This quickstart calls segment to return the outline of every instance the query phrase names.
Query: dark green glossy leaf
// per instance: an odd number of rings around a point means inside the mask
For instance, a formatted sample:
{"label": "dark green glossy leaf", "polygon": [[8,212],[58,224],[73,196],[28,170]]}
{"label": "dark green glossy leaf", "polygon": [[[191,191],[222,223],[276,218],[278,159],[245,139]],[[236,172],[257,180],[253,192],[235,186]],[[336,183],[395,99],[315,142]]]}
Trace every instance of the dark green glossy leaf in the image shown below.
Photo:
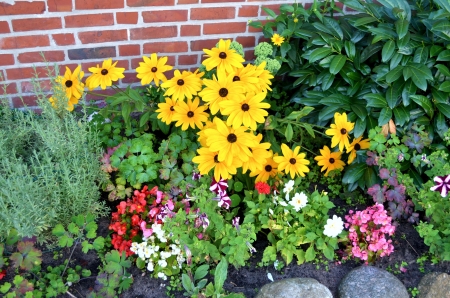
{"label": "dark green glossy leaf", "polygon": [[383,108],[387,107],[387,102],[386,100],[381,94],[377,93],[369,93],[371,94],[366,94],[362,97],[367,100],[367,106],[372,107],[379,108]]}
{"label": "dark green glossy leaf", "polygon": [[330,66],[330,73],[334,75],[336,75],[342,68],[345,64],[347,58],[343,55],[336,55],[332,60]]}
{"label": "dark green glossy leaf", "polygon": [[430,52],[430,57],[433,57],[437,55],[442,52],[443,48],[442,46],[437,45],[433,45],[432,47],[431,45]]}
{"label": "dark green glossy leaf", "polygon": [[437,103],[435,104],[438,111],[442,113],[446,117],[450,119],[450,105],[446,103]]}
{"label": "dark green glossy leaf", "polygon": [[381,126],[389,122],[392,118],[392,111],[390,108],[386,107],[381,110],[380,113],[378,120],[378,125]]}
{"label": "dark green glossy leaf", "polygon": [[394,53],[394,54],[391,59],[390,62],[390,69],[393,69],[398,66],[401,61],[403,57],[403,55],[399,53]]}
{"label": "dark green glossy leaf", "polygon": [[409,122],[410,118],[409,112],[407,111],[405,107],[400,105],[394,108],[393,111],[395,119],[395,123],[400,126],[402,126],[406,123]]}
{"label": "dark green glossy leaf", "polygon": [[350,41],[345,41],[344,44],[345,49],[347,56],[351,59],[353,59],[355,56],[356,48],[354,43]]}
{"label": "dark green glossy leaf", "polygon": [[392,109],[396,106],[401,93],[401,89],[394,85],[390,87],[389,87],[386,92],[386,100],[388,104],[388,106]]}
{"label": "dark green glossy leaf", "polygon": [[363,176],[365,171],[368,166],[364,163],[353,163],[349,166],[348,166],[342,179],[342,183],[348,184],[353,183],[357,181]]}
{"label": "dark green glossy leaf", "polygon": [[361,54],[360,61],[361,63],[365,61],[369,58],[371,57],[381,50],[383,46],[382,43],[375,43],[377,44],[372,44],[367,47],[363,50]]}
{"label": "dark green glossy leaf", "polygon": [[322,90],[324,91],[328,90],[331,86],[334,80],[335,76],[332,74],[329,73],[325,74],[322,80]]}
{"label": "dark green glossy leaf", "polygon": [[405,106],[409,106],[410,102],[410,95],[411,95],[415,94],[417,89],[416,85],[411,81],[413,80],[407,80],[405,83],[405,85],[402,91],[402,95],[403,105]]}
{"label": "dark green glossy leaf", "polygon": [[390,71],[386,74],[386,82],[390,84],[398,79],[399,79],[403,72],[403,68],[404,68],[401,64]]}
{"label": "dark green glossy leaf", "polygon": [[310,54],[309,58],[309,62],[312,63],[316,61],[324,58],[331,54],[331,50],[332,49],[324,47],[326,48],[320,48],[313,50]]}
{"label": "dark green glossy leaf", "polygon": [[445,50],[441,52],[440,52],[437,58],[437,61],[450,61],[450,50]]}
{"label": "dark green glossy leaf", "polygon": [[382,62],[386,62],[390,60],[394,53],[396,45],[394,41],[393,40],[389,40],[389,41],[385,43],[382,49]]}
{"label": "dark green glossy leaf", "polygon": [[411,95],[410,98],[420,106],[421,106],[430,118],[432,118],[434,113],[433,105],[432,104],[430,100],[426,97],[422,95]]}
{"label": "dark green glossy leaf", "polygon": [[351,107],[352,111],[360,118],[358,119],[364,120],[366,120],[365,119],[367,115],[367,110],[365,106],[366,105],[358,104],[352,104]]}
{"label": "dark green glossy leaf", "polygon": [[332,18],[324,17],[323,20],[324,24],[333,31],[334,34],[333,35],[340,38],[340,40],[343,40],[343,32],[339,24],[336,20]]}
{"label": "dark green glossy leaf", "polygon": [[342,108],[335,106],[329,106],[331,107],[326,107],[320,110],[319,114],[319,118],[318,116],[320,122],[329,120],[330,119],[334,117],[335,112]]}
{"label": "dark green glossy leaf", "polygon": [[283,42],[281,45],[280,49],[281,53],[281,57],[283,58],[285,57],[287,52],[291,49],[291,45],[287,42]]}
{"label": "dark green glossy leaf", "polygon": [[373,17],[361,17],[363,18],[358,18],[354,24],[354,26],[358,27],[361,26],[375,22],[377,22],[377,19]]}
{"label": "dark green glossy leaf", "polygon": [[355,125],[353,131],[354,137],[356,138],[364,134],[367,124],[366,126],[366,121],[362,120],[363,119],[358,118],[355,123]]}
{"label": "dark green glossy leaf", "polygon": [[446,81],[444,82],[439,86],[439,90],[445,92],[450,93],[450,81]]}
{"label": "dark green glossy leaf", "polygon": [[426,62],[428,59],[429,52],[428,47],[423,46],[416,49],[413,60],[415,63],[426,64]]}
{"label": "dark green glossy leaf", "polygon": [[450,2],[449,4],[448,0],[434,0],[434,3],[438,4],[441,8],[443,8],[449,12],[450,14]]}
{"label": "dark green glossy leaf", "polygon": [[444,92],[438,90],[434,88],[432,90],[432,97],[434,102],[441,103],[448,103],[448,94]]}
{"label": "dark green glossy leaf", "polygon": [[337,94],[332,94],[320,100],[319,103],[320,103],[327,106],[335,106],[346,107],[350,108],[350,98],[344,95],[335,93]]}
{"label": "dark green glossy leaf", "polygon": [[436,67],[440,72],[442,74],[448,77],[450,77],[450,72],[446,65],[441,64],[437,64],[433,66]]}
{"label": "dark green glossy leaf", "polygon": [[409,22],[407,20],[403,19],[400,19],[395,22],[396,31],[399,39],[401,39],[407,34],[409,26]]}
{"label": "dark green glossy leaf", "polygon": [[290,142],[292,140],[293,134],[293,129],[291,124],[289,123],[287,126],[284,134],[287,142]]}

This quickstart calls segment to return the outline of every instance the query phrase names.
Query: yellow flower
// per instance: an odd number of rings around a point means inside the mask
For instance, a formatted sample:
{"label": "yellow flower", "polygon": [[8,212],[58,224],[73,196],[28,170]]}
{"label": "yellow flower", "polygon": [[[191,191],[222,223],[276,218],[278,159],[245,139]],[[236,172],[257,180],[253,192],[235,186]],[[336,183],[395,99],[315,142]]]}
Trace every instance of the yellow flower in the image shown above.
{"label": "yellow flower", "polygon": [[158,113],[157,118],[168,125],[173,121],[173,116],[175,113],[175,108],[178,104],[178,102],[171,99],[172,98],[167,97],[165,98],[166,102],[164,103],[159,103],[158,105],[159,109],[154,112]]}
{"label": "yellow flower", "polygon": [[273,155],[266,149],[269,149],[271,145],[270,143],[260,143],[262,139],[262,134],[257,134],[256,139],[258,143],[256,146],[250,148],[251,153],[252,151],[252,155],[247,162],[243,162],[242,167],[243,171],[241,172],[246,173],[249,169],[251,172],[260,171],[263,169],[263,165],[265,164],[267,159]]}
{"label": "yellow flower", "polygon": [[159,59],[157,58],[157,54],[153,53],[150,58],[143,56],[144,62],[139,62],[140,66],[136,68],[137,78],[141,79],[141,84],[143,85],[150,84],[153,80],[158,87],[161,81],[166,83],[167,79],[163,72],[170,71],[173,67],[169,65],[166,65],[168,57],[162,57]]}
{"label": "yellow flower", "polygon": [[295,17],[293,20],[294,23],[298,23],[298,18]]}
{"label": "yellow flower", "polygon": [[285,40],[284,37],[280,36],[279,34],[275,33],[271,38],[271,40],[275,45],[280,46],[281,46],[281,45],[284,41]]}
{"label": "yellow flower", "polygon": [[281,146],[283,156],[274,157],[274,161],[278,164],[278,170],[280,171],[284,170],[287,175],[289,173],[292,179],[294,178],[296,174],[300,175],[300,176],[304,177],[306,172],[309,172],[309,168],[306,165],[310,164],[309,160],[304,159],[306,155],[303,153],[299,154],[300,146],[296,146],[293,151],[284,143]]}
{"label": "yellow flower", "polygon": [[212,48],[211,50],[203,49],[203,50],[208,58],[203,61],[202,63],[208,71],[216,67],[218,71],[225,71],[230,74],[233,70],[233,67],[239,68],[243,67],[242,63],[245,61],[234,49],[230,49],[231,40],[227,40],[225,41],[221,39],[218,44],[218,48]]}
{"label": "yellow flower", "polygon": [[327,176],[329,172],[333,170],[338,169],[342,170],[343,169],[345,164],[341,159],[341,152],[331,152],[329,148],[325,145],[320,151],[321,155],[314,158],[318,163],[319,166],[323,166],[321,170],[322,172],[326,170],[325,176]]}
{"label": "yellow flower", "polygon": [[240,68],[234,68],[234,71],[232,72],[233,76],[233,81],[238,81],[243,84],[242,85],[245,90],[253,91],[257,94],[260,90],[259,85],[259,79],[256,71],[256,67],[254,65],[248,64],[247,63],[246,67]]}
{"label": "yellow flower", "polygon": [[202,81],[200,78],[204,73],[194,73],[186,71],[180,72],[179,70],[175,70],[173,78],[161,84],[162,87],[167,89],[164,95],[168,96],[172,96],[172,100],[184,100],[185,96],[186,97],[191,100],[202,88]]}
{"label": "yellow flower", "polygon": [[208,114],[203,111],[207,108],[204,106],[199,106],[199,102],[200,102],[197,96],[192,103],[192,99],[188,99],[187,104],[183,101],[179,101],[177,106],[174,107],[175,113],[173,117],[173,121],[178,121],[174,126],[182,126],[181,129],[186,131],[189,126],[194,129],[196,126],[201,129],[203,126],[203,122],[206,122],[208,118]]}
{"label": "yellow flower", "polygon": [[66,71],[64,76],[58,76],[55,81],[60,84],[65,92],[67,97],[69,100],[73,97],[77,99],[81,98],[84,91],[84,84],[80,80],[84,77],[84,73],[81,69],[81,64],[77,67],[72,74],[70,69],[66,66]]}
{"label": "yellow flower", "polygon": [[248,92],[244,100],[240,102],[233,100],[222,101],[219,105],[221,109],[221,113],[224,115],[229,115],[227,119],[227,125],[231,125],[235,128],[237,128],[243,124],[245,126],[249,128],[254,131],[257,127],[257,123],[264,123],[265,119],[264,117],[268,115],[268,113],[265,109],[270,108],[270,104],[262,102],[268,93],[262,92],[256,95],[252,92]]}
{"label": "yellow flower", "polygon": [[233,75],[229,73],[228,77],[224,72],[218,72],[217,79],[215,75],[214,75],[212,80],[206,79],[203,80],[203,83],[206,87],[199,94],[202,98],[209,106],[212,115],[216,114],[220,108],[220,102],[228,100],[233,100],[239,102],[245,99],[245,95],[244,97],[245,90],[239,82],[233,82]]}
{"label": "yellow flower", "polygon": [[276,163],[273,159],[273,153],[271,149],[269,152],[269,156],[264,164],[262,164],[262,168],[261,170],[257,170],[250,173],[250,177],[252,177],[257,176],[255,180],[255,184],[257,182],[265,182],[271,177],[275,177],[278,173],[278,163]]}
{"label": "yellow flower", "polygon": [[97,66],[98,67],[90,67],[89,70],[93,74],[88,77],[86,81],[86,85],[90,90],[94,89],[99,86],[104,90],[105,90],[107,86],[111,86],[113,81],[116,81],[121,78],[124,78],[123,72],[126,70],[123,68],[115,67],[118,61],[112,63],[112,58],[104,60],[101,67]]}
{"label": "yellow flower", "polygon": [[218,159],[218,152],[212,152],[209,148],[201,148],[197,149],[198,156],[195,156],[192,160],[192,162],[197,163],[201,175],[205,175],[209,173],[210,170],[214,168],[214,177],[218,182],[221,178],[224,179],[228,179],[232,178],[232,175],[237,173],[237,169],[240,165],[239,159],[235,159],[231,165],[227,165],[224,161],[220,162]]}
{"label": "yellow flower", "polygon": [[214,122],[217,128],[211,128],[204,130],[207,137],[206,142],[211,151],[218,152],[218,161],[225,161],[227,165],[232,165],[234,159],[239,159],[243,162],[247,162],[252,154],[249,148],[258,145],[255,136],[246,132],[247,128],[243,127],[240,127],[236,129],[227,126],[223,121],[215,117]]}
{"label": "yellow flower", "polygon": [[348,133],[354,128],[354,123],[347,121],[347,117],[346,113],[341,114],[336,112],[334,116],[335,123],[330,125],[331,129],[328,129],[324,132],[328,135],[332,136],[332,142],[331,147],[335,147],[335,146],[339,145],[339,151],[343,152],[344,146],[348,151],[349,143],[349,137]]}
{"label": "yellow flower", "polygon": [[271,81],[274,77],[270,72],[270,71],[264,69],[266,65],[266,61],[263,61],[261,64],[256,67],[256,73],[258,77],[259,81],[259,90],[265,92],[268,90],[272,90],[269,86],[271,85]]}
{"label": "yellow flower", "polygon": [[[65,108],[69,111],[73,111],[74,109],[74,105],[78,103],[78,99],[77,99],[74,97],[72,97],[72,98],[68,100],[67,105]],[[58,102],[57,98],[53,97],[51,97],[48,99],[51,104],[53,108],[57,109],[58,107]]]}
{"label": "yellow flower", "polygon": [[207,137],[205,133],[206,129],[211,128],[216,128],[216,125],[212,122],[208,120],[207,120],[203,128],[198,132],[197,133],[198,137],[197,141],[199,142],[201,146],[206,147],[207,147],[206,142]]}
{"label": "yellow flower", "polygon": [[353,162],[356,157],[356,153],[358,150],[362,150],[367,149],[370,147],[370,141],[371,140],[367,139],[362,140],[362,136],[361,136],[358,138],[353,140],[353,141],[349,146],[347,149],[347,153],[349,153],[348,162],[349,165]]}

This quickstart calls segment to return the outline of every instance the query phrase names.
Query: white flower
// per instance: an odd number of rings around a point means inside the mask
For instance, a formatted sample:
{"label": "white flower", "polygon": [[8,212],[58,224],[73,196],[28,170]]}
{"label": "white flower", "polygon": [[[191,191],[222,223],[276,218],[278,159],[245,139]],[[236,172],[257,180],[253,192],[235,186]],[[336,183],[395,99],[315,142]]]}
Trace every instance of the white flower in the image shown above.
{"label": "white flower", "polygon": [[284,193],[288,194],[289,193],[293,190],[294,184],[294,180],[290,180],[290,181],[286,183],[284,189],[283,188]]}
{"label": "white flower", "polygon": [[324,235],[331,237],[337,237],[343,230],[344,226],[343,222],[341,218],[336,216],[337,215],[333,215],[333,218],[327,220],[327,224],[324,227]]}
{"label": "white flower", "polygon": [[163,268],[167,267],[167,263],[166,260],[162,259],[160,260],[158,260],[158,265]]}
{"label": "white flower", "polygon": [[166,259],[170,257],[172,254],[171,252],[162,251],[160,254],[160,255],[162,259]]}
{"label": "white flower", "polygon": [[151,272],[154,271],[154,265],[152,261],[149,261],[147,266],[147,270]]}
{"label": "white flower", "polygon": [[157,276],[160,278],[164,279],[162,280],[167,280],[167,276],[162,272],[158,272]]}
{"label": "white flower", "polygon": [[289,204],[293,206],[295,210],[296,211],[298,212],[301,208],[305,207],[308,201],[307,197],[302,191],[299,195],[299,193],[296,193],[292,199],[289,203]]}
{"label": "white flower", "polygon": [[286,207],[287,205],[287,203],[283,201],[279,201],[279,203],[281,206]]}

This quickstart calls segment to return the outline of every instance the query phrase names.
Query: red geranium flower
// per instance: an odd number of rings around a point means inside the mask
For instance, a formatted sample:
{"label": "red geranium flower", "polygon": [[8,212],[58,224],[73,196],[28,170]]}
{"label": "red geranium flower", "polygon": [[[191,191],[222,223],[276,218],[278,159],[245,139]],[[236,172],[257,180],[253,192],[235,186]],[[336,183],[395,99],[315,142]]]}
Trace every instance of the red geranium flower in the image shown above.
{"label": "red geranium flower", "polygon": [[257,182],[255,185],[255,187],[259,194],[270,194],[270,187],[267,183],[263,182]]}

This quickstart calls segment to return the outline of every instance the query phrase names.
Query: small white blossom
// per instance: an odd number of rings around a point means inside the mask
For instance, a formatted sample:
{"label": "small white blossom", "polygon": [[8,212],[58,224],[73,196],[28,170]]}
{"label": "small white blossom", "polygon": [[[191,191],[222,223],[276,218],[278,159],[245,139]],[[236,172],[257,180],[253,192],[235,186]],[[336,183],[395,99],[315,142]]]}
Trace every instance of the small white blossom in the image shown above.
{"label": "small white blossom", "polygon": [[157,276],[160,278],[164,279],[162,280],[167,280],[167,276],[162,272],[158,272]]}
{"label": "small white blossom", "polygon": [[154,265],[152,261],[149,261],[147,265],[147,270],[151,272],[154,271]]}
{"label": "small white blossom", "polygon": [[331,237],[336,237],[343,231],[344,225],[344,224],[341,218],[336,216],[337,215],[333,215],[333,218],[327,220],[327,224],[324,227],[324,235]]}
{"label": "small white blossom", "polygon": [[289,203],[289,204],[293,206],[296,212],[298,212],[301,208],[305,207],[308,201],[307,197],[302,191],[299,195],[299,193],[296,193],[292,199]]}
{"label": "small white blossom", "polygon": [[287,203],[283,201],[279,201],[279,204],[284,207],[286,207],[288,204]]}
{"label": "small white blossom", "polygon": [[286,183],[284,189],[283,188],[284,193],[288,194],[289,193],[293,190],[294,184],[294,180],[290,180],[290,181]]}

